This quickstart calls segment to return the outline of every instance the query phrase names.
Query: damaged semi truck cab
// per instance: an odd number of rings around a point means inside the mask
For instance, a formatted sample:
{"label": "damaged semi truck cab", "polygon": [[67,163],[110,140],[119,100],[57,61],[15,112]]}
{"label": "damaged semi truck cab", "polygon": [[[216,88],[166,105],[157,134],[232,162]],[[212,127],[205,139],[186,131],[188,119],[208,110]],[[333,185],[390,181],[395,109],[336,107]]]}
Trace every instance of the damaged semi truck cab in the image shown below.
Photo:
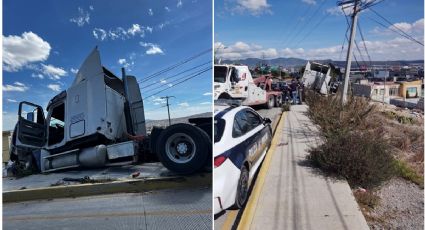
{"label": "damaged semi truck cab", "polygon": [[[155,128],[151,135],[147,135],[146,128],[143,102],[138,83],[136,77],[127,75],[123,72],[122,80],[101,65],[99,52],[96,48],[86,59],[80,68],[72,85],[66,90],[52,98],[48,104],[46,118],[42,107],[28,102],[20,102],[19,107],[19,116],[12,141],[11,158],[18,162],[22,162],[28,166],[32,164],[42,172],[48,172],[64,169],[82,167],[100,167],[121,164],[135,163],[141,159],[147,159],[146,155],[153,155],[161,160],[167,168],[178,173],[192,173],[205,166],[208,156],[211,156],[211,142],[210,135],[212,124],[212,118],[197,120],[191,124],[178,124],[163,128]],[[135,141],[128,138],[129,134],[133,136],[144,136],[143,141]]]}

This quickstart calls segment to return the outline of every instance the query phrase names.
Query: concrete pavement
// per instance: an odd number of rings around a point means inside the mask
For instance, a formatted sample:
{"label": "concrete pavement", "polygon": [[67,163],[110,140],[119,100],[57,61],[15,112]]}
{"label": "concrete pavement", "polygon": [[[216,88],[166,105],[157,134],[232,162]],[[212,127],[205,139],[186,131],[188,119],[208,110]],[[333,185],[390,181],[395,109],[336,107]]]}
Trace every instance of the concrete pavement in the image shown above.
{"label": "concrete pavement", "polygon": [[291,110],[284,119],[283,124],[279,124],[274,142],[268,154],[269,163],[264,162],[250,198],[242,216],[238,229],[312,229],[316,230],[325,229],[369,229],[365,220],[346,181],[336,181],[324,176],[316,169],[309,166],[305,160],[308,148],[319,143],[318,131],[305,114],[307,110],[307,105],[296,105],[291,107]]}
{"label": "concrete pavement", "polygon": [[74,199],[68,198],[64,199],[60,199],[11,203],[3,204],[3,229],[19,230],[56,229],[78,230],[85,229],[100,229],[104,230],[113,229],[144,229],[212,229],[211,187],[200,189],[189,188],[181,190],[164,190],[145,193],[123,194],[104,195],[100,196],[84,197]]}

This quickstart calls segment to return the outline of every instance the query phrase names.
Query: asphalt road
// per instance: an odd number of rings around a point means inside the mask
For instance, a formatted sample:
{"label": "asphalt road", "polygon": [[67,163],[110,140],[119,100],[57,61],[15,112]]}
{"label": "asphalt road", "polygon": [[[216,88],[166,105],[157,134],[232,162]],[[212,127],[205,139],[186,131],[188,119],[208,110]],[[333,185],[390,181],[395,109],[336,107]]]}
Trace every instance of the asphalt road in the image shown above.
{"label": "asphalt road", "polygon": [[[219,214],[214,217],[214,229],[216,230],[225,229],[229,229],[229,227],[236,227],[236,225],[240,218],[242,214],[242,211],[238,210],[227,210]],[[281,115],[281,108],[274,108],[270,109],[258,109],[256,110],[261,116],[269,118],[272,120],[272,127],[275,127]]]}
{"label": "asphalt road", "polygon": [[68,230],[75,229],[100,229],[104,230],[113,229],[212,229],[212,215],[211,188],[205,188],[203,189],[171,190],[156,191],[147,193],[119,194],[65,199],[45,200],[3,204],[3,229],[17,230],[22,229],[28,230],[35,229],[39,230],[58,229]]}

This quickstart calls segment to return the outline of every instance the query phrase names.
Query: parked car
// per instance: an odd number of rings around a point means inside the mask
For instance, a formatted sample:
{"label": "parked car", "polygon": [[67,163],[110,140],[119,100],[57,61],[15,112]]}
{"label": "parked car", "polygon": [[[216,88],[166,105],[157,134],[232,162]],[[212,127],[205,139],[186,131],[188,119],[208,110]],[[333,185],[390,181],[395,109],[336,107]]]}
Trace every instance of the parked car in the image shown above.
{"label": "parked car", "polygon": [[250,107],[244,106],[235,107],[237,106],[221,105],[215,104],[214,125],[214,184],[213,188],[214,204],[214,215],[232,206],[239,208],[243,207],[248,198],[248,193],[252,179],[257,171],[271,143],[272,131],[269,118],[264,118]]}

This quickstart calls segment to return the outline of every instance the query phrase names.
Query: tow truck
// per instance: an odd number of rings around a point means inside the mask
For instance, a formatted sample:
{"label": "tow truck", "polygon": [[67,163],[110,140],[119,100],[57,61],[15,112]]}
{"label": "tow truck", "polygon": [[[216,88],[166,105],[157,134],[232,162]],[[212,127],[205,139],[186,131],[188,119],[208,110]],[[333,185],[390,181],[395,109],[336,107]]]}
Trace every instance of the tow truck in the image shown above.
{"label": "tow truck", "polygon": [[15,127],[10,150],[10,158],[14,164],[22,168],[46,173],[74,168],[88,168],[132,164],[148,159],[157,159],[168,169],[177,173],[186,174],[193,173],[210,164],[212,156],[212,117],[188,119],[190,124],[181,123],[171,125],[165,128],[161,127],[154,127],[150,134],[146,133],[146,124],[143,101],[138,82],[135,76],[126,75],[123,68],[121,79],[101,65],[100,53],[96,47],[88,56],[79,69],[71,86],[51,99],[46,109],[48,115],[44,117],[44,111],[41,106],[25,101],[19,103],[18,121]]}
{"label": "tow truck", "polygon": [[266,78],[262,78],[255,81],[250,73],[248,66],[240,65],[214,65],[214,100],[223,99],[230,99],[242,101],[242,105],[252,106],[257,105],[263,105],[268,108],[271,108],[275,106],[279,106],[279,101],[281,101],[281,97],[276,100],[276,96],[271,89],[271,79]]}

